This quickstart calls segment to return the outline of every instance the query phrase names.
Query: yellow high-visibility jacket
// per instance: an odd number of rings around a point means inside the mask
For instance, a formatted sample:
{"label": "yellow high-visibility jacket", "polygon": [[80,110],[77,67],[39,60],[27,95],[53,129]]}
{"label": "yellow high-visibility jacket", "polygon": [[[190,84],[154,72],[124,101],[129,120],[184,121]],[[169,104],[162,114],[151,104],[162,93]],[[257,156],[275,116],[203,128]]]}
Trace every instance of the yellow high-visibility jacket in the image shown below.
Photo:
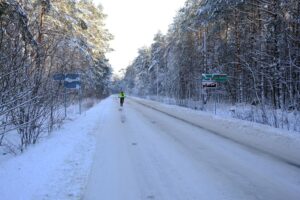
{"label": "yellow high-visibility jacket", "polygon": [[125,98],[126,97],[124,92],[120,92],[119,94],[119,98]]}

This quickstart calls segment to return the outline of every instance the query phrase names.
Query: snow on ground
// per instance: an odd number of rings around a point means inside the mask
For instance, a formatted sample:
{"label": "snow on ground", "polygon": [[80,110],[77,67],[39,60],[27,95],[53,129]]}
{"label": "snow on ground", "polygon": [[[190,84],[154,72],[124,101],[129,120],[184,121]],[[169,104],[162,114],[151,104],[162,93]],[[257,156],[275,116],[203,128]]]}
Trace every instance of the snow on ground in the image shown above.
{"label": "snow on ground", "polygon": [[[20,153],[20,136],[17,130],[12,130],[4,135],[3,139],[0,146],[0,163],[4,162],[4,161],[9,159]],[[60,127],[64,122],[71,121],[75,119],[79,116],[79,107],[78,102],[75,101],[70,103],[67,108],[67,114],[66,118],[64,117],[65,113],[65,111],[64,107],[62,107],[56,111],[54,115],[56,119],[55,118],[56,123],[53,128],[52,132],[60,128]],[[90,108],[99,101],[99,100],[91,98],[88,98],[83,100],[82,104],[82,108],[83,112],[84,112]],[[48,131],[48,127],[47,122],[45,122],[43,128],[45,131],[39,134],[39,141],[43,140],[44,139],[48,139],[49,134]]]}
{"label": "snow on ground", "polygon": [[221,95],[218,97],[212,96],[202,109],[201,101],[196,101],[187,99],[179,101],[175,99],[166,97],[156,96],[147,96],[144,98],[156,101],[171,105],[183,105],[188,108],[199,110],[203,109],[203,111],[214,114],[223,118],[231,118],[240,119],[248,121],[255,122],[262,124],[266,124],[271,126],[285,130],[294,131],[300,133],[300,112],[296,110],[288,110],[284,111],[279,109],[275,110],[271,106],[265,105],[264,108],[265,115],[264,116],[260,106],[243,103],[238,103],[234,105],[231,104],[229,99]]}
{"label": "snow on ground", "polygon": [[[111,96],[76,119],[69,121],[47,139],[30,148],[23,154],[4,162],[0,163],[0,200],[54,200],[78,199],[93,200],[101,199],[120,200],[160,199],[164,200],[213,199],[219,200],[248,199],[296,199],[300,194],[300,177],[299,168],[284,161],[299,164],[300,141],[299,134],[283,131],[266,126],[234,119],[226,119],[209,114],[180,107],[167,105],[151,101],[134,98],[126,99],[124,110],[118,110],[118,99]],[[266,152],[280,158],[271,157],[261,152]],[[253,147],[261,150],[257,151],[239,144]]]}
{"label": "snow on ground", "polygon": [[34,146],[30,147],[25,153],[16,157],[0,163],[0,200],[32,200],[51,199],[55,200],[64,199],[78,199],[82,196],[91,166],[93,158],[95,146],[94,131],[98,129],[105,116],[105,106],[105,100],[75,119],[69,118],[69,120],[63,125],[61,129],[56,131],[50,136]]}

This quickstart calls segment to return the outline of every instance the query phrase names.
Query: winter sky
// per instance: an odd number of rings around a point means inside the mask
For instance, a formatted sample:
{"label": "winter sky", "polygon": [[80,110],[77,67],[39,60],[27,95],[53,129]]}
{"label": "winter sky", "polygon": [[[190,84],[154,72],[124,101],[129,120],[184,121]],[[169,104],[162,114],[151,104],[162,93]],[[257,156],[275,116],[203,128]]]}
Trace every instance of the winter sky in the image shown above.
{"label": "winter sky", "polygon": [[133,60],[137,55],[137,50],[142,47],[151,45],[154,35],[160,30],[164,33],[166,33],[168,29],[168,25],[171,24],[176,13],[184,4],[185,0],[125,0],[127,1],[119,0],[93,0],[98,5],[100,2],[104,8],[104,11],[108,16],[106,20],[106,26],[115,37],[110,46],[115,50],[107,55],[114,70],[114,74],[120,74],[119,70],[126,68]]}

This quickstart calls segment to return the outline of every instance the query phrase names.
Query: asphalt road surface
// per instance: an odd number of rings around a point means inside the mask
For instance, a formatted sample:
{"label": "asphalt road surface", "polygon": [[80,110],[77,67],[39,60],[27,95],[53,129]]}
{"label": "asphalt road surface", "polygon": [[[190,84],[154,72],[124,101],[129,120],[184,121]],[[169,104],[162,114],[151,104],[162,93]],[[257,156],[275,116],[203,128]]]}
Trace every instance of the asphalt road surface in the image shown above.
{"label": "asphalt road surface", "polygon": [[97,131],[97,148],[94,161],[84,199],[89,200],[147,200],[151,199],[166,200],[276,200],[300,200],[300,169],[285,162],[251,148],[242,145],[164,114],[141,105],[126,98],[124,107],[120,109],[117,98],[112,98],[107,103],[106,107],[107,117]]}

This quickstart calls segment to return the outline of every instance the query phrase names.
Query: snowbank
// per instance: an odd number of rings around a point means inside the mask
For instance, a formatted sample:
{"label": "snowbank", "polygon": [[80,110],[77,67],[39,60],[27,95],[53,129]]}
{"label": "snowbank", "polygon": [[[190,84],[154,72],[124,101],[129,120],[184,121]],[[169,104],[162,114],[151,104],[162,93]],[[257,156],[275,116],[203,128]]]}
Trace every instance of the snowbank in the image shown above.
{"label": "snowbank", "polygon": [[66,122],[60,130],[56,131],[50,136],[43,141],[31,147],[23,154],[0,163],[0,200],[12,200],[69,199],[80,199],[84,191],[93,160],[95,148],[95,139],[94,134],[99,128],[105,114],[106,104],[107,100],[105,100],[76,118]]}
{"label": "snowbank", "polygon": [[172,105],[166,105],[158,102],[136,98],[131,98],[131,100],[151,108],[172,116],[201,128],[208,130],[214,133],[237,142],[256,149],[265,152],[292,164],[300,166],[300,134],[278,129],[268,126],[251,122],[229,118],[222,118],[203,112]]}

